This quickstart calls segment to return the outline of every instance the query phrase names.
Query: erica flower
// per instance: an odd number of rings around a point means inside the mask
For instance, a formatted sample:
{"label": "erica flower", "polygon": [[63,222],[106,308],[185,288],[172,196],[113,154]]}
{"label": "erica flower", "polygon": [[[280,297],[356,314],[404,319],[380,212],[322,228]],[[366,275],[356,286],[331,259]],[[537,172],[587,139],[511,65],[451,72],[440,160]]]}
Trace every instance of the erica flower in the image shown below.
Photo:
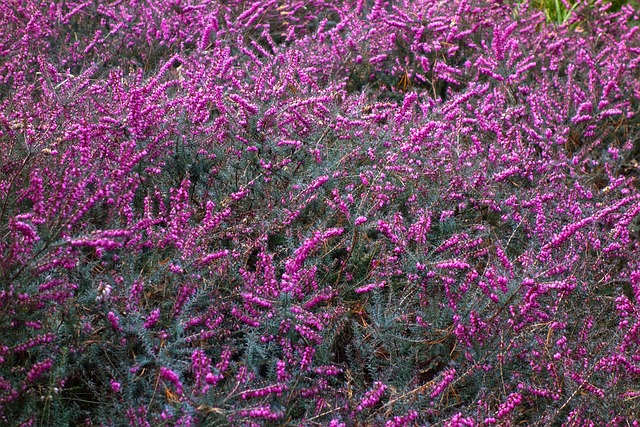
{"label": "erica flower", "polygon": [[183,388],[182,384],[179,379],[178,375],[173,371],[165,367],[160,367],[160,377],[168,381],[173,385],[175,390],[178,395],[183,395]]}
{"label": "erica flower", "polygon": [[356,409],[357,412],[362,412],[365,408],[369,408],[373,406],[378,403],[383,394],[387,387],[384,383],[377,381],[373,383],[373,388],[366,393],[363,397]]}

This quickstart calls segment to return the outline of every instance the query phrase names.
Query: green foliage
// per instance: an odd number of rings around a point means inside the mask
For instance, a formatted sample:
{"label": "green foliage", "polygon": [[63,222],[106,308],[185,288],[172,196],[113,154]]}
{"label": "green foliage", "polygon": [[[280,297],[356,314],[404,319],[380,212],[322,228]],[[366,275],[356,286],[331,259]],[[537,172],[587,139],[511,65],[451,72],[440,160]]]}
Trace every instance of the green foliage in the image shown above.
{"label": "green foliage", "polygon": [[[521,0],[516,0],[516,9],[527,3],[532,8],[542,11],[546,18],[547,24],[564,25],[570,21],[576,9],[581,6],[585,6],[589,9],[594,9],[599,6],[592,0],[585,1],[577,0],[532,0],[528,2]],[[609,13],[619,12],[623,5],[631,4],[636,10],[640,7],[640,3],[636,0],[603,0],[602,5],[609,5],[607,9]],[[574,23],[574,27],[578,27],[579,23]]]}
{"label": "green foliage", "polygon": [[553,23],[558,25],[562,25],[568,22],[571,17],[572,13],[578,5],[579,3],[575,1],[573,2],[566,2],[562,0],[536,0],[532,2],[532,6],[541,10],[544,12],[548,23]]}

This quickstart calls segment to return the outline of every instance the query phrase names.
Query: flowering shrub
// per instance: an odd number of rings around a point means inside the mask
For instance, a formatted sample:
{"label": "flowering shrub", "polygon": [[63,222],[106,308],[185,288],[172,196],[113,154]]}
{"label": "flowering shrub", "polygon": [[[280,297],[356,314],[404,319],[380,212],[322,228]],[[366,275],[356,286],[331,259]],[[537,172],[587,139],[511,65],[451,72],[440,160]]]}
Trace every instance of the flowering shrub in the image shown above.
{"label": "flowering shrub", "polygon": [[330,425],[334,426],[637,425],[640,371],[640,209],[639,176],[640,37],[637,8],[600,1],[563,6],[563,20],[532,5],[492,1],[265,1],[49,2],[30,0],[3,2],[0,24],[0,423],[11,425]]}

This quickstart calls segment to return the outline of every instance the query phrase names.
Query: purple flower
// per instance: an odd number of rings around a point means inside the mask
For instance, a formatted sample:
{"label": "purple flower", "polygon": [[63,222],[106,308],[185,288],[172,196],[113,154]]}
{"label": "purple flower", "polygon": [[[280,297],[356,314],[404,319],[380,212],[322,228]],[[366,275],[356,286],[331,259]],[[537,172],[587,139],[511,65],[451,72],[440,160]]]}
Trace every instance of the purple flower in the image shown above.
{"label": "purple flower", "polygon": [[119,319],[117,315],[113,312],[111,311],[107,314],[107,318],[112,327],[115,331],[120,331],[121,329],[119,323]]}
{"label": "purple flower", "polygon": [[178,375],[173,371],[165,367],[160,367],[160,377],[170,382],[173,386],[175,390],[178,395],[183,395],[183,388],[182,384],[179,379]]}
{"label": "purple flower", "polygon": [[154,309],[149,315],[145,321],[143,325],[145,329],[149,329],[153,327],[158,321],[160,317],[160,310],[158,309]]}
{"label": "purple flower", "polygon": [[35,363],[26,375],[24,388],[26,385],[34,382],[48,371],[50,370],[53,365],[53,360],[47,359],[40,362]]}
{"label": "purple flower", "polygon": [[373,383],[373,388],[365,394],[356,408],[356,412],[360,412],[367,408],[371,407],[378,403],[383,394],[387,387],[384,383],[377,381]]}

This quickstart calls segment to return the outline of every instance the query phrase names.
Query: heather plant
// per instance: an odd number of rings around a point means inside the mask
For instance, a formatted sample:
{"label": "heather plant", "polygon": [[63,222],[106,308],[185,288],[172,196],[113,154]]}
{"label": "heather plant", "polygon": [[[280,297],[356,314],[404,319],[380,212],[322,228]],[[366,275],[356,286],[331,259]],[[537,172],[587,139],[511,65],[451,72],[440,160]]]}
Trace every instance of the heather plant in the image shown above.
{"label": "heather plant", "polygon": [[34,0],[2,4],[0,70],[0,421],[6,425],[392,425],[635,425],[637,419],[640,198],[638,191],[640,78],[638,16],[631,4],[563,4],[557,13],[492,1],[219,2],[197,1],[44,2]]}

